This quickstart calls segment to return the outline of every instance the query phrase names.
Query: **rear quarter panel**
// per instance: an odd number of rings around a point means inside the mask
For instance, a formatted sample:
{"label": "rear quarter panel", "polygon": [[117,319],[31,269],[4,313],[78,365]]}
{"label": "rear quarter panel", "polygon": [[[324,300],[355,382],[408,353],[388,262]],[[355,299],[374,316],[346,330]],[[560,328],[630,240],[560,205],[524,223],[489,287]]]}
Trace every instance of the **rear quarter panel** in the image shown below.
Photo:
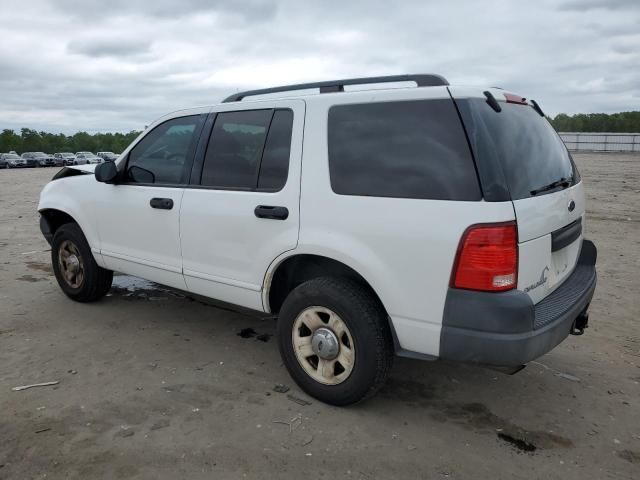
{"label": "rear quarter panel", "polygon": [[462,202],[339,195],[332,191],[328,169],[327,126],[328,111],[331,105],[372,101],[435,98],[448,98],[447,89],[431,88],[391,92],[359,92],[348,95],[326,94],[307,102],[307,121],[305,127],[305,146],[302,165],[301,222],[299,245],[295,252],[322,255],[338,260],[354,269],[367,280],[379,296],[391,318],[400,346],[405,350],[437,356],[439,352],[440,336],[445,299],[459,240],[467,227],[475,223],[500,222],[514,220],[512,202]]}

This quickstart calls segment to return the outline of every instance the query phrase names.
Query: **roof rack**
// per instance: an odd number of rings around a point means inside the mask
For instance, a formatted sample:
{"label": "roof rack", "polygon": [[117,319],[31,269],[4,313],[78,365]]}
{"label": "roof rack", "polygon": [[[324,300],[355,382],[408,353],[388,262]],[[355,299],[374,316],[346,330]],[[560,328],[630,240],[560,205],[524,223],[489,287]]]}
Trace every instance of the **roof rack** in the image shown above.
{"label": "roof rack", "polygon": [[224,99],[223,103],[240,101],[246,97],[251,96],[315,88],[319,88],[321,93],[343,92],[346,85],[356,85],[386,83],[412,81],[416,83],[418,87],[437,86],[445,86],[449,85],[448,81],[442,76],[435,74],[407,74],[405,75],[399,75],[357,78],[298,84],[246,91],[236,93]]}

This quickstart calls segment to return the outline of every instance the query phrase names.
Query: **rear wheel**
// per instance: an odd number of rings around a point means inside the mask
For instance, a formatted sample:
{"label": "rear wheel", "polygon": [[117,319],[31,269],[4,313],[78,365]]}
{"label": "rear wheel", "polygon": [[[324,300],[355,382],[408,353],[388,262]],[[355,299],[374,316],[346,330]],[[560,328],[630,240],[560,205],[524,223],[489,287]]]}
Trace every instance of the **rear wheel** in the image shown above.
{"label": "rear wheel", "polygon": [[96,263],[88,243],[79,226],[73,222],[60,226],[53,237],[51,253],[53,269],[57,280],[64,293],[72,299],[81,302],[90,302],[99,300],[108,292],[112,284],[113,272],[102,268]]}
{"label": "rear wheel", "polygon": [[362,284],[347,278],[322,277],[310,280],[295,288],[286,299],[281,309],[278,322],[278,336],[280,351],[287,369],[294,380],[308,394],[326,403],[342,406],[352,404],[372,396],[384,383],[393,362],[393,346],[386,313],[378,300]]}

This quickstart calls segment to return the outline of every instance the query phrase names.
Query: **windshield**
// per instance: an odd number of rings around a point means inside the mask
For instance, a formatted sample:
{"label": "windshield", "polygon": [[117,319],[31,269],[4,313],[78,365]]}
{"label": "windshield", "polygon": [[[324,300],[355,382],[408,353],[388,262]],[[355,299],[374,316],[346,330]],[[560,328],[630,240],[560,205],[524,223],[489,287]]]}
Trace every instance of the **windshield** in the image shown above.
{"label": "windshield", "polygon": [[[551,193],[579,181],[578,176],[569,153],[558,135],[548,121],[542,117],[529,105],[516,104],[500,102],[501,112],[496,112],[482,99],[471,99],[458,102],[473,151],[480,170],[488,168],[495,173],[501,170],[512,200]],[[561,180],[568,181],[562,185],[543,191],[536,191]]]}

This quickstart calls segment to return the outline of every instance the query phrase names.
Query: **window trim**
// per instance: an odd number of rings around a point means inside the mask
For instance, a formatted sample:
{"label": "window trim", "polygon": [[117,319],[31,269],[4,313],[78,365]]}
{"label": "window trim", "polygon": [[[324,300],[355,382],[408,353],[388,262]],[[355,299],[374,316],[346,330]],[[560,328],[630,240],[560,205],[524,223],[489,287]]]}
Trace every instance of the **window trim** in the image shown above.
{"label": "window trim", "polygon": [[[201,135],[191,176],[187,187],[197,189],[227,191],[269,193],[277,193],[283,190],[287,185],[289,181],[291,162],[291,154],[293,150],[293,134],[296,115],[294,109],[290,107],[266,107],[264,108],[259,108],[235,110],[227,110],[210,113],[209,117],[206,122],[206,126]],[[210,145],[214,126],[219,115],[227,113],[256,112],[254,111],[271,111],[271,115],[267,127],[260,157],[255,174],[253,187],[234,187],[202,185],[202,177],[205,165],[206,155]],[[276,111],[290,111],[292,116],[292,122],[290,134],[290,148],[287,169],[287,174],[285,181],[279,189],[265,188],[258,188],[259,177],[262,165],[265,149],[273,121],[274,116]]]}
{"label": "window trim", "polygon": [[[138,140],[131,148],[125,157],[123,169],[119,173],[120,180],[118,181],[118,185],[138,186],[168,188],[183,188],[187,187],[197,152],[197,148],[207,119],[208,113],[194,113],[170,118],[156,125],[145,135]],[[167,123],[179,119],[189,118],[193,117],[197,118],[197,122],[195,126],[192,139],[185,160],[182,176],[182,181],[177,183],[160,183],[134,182],[128,181],[127,176],[131,152],[146,138],[154,131],[158,128]]]}

